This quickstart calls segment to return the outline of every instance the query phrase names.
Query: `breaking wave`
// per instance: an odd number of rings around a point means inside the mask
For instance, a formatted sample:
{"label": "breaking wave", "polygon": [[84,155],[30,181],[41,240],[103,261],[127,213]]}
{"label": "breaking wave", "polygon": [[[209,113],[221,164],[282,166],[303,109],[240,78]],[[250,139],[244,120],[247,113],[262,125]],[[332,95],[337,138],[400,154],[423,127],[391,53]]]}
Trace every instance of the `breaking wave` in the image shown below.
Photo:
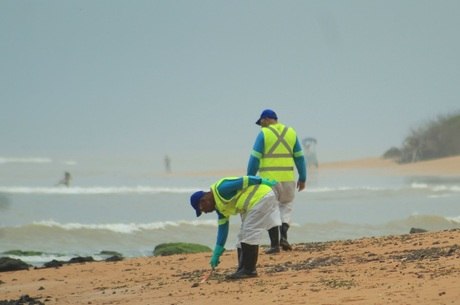
{"label": "breaking wave", "polygon": [[[198,188],[194,187],[168,187],[146,186],[102,186],[80,187],[81,186],[67,187],[60,186],[52,187],[38,187],[16,186],[0,186],[0,193],[9,194],[74,194],[78,195],[111,194],[145,194],[174,193],[176,194],[193,192]],[[393,188],[375,187],[352,187],[348,186],[332,187],[310,188],[305,191],[308,193],[325,193],[370,192],[393,192],[416,191],[422,191],[431,192],[435,194],[446,193],[456,193],[460,192],[460,185],[432,185],[421,183],[413,183],[406,187]]]}
{"label": "breaking wave", "polygon": [[164,230],[170,228],[184,226],[182,227],[211,226],[217,226],[216,222],[215,220],[175,221],[166,221],[147,223],[122,223],[100,224],[65,223],[61,223],[51,220],[47,221],[43,221],[35,222],[30,225],[22,226],[27,230],[33,230],[46,228],[70,231],[86,230],[97,231],[110,231],[115,233],[128,234],[143,231],[147,231]]}
{"label": "breaking wave", "polygon": [[11,194],[65,194],[84,195],[107,194],[147,194],[170,193],[190,193],[196,190],[196,188],[179,188],[163,187],[141,186],[129,187],[125,186],[119,187],[67,187],[24,187],[20,186],[2,187],[0,185],[0,193]]}
{"label": "breaking wave", "polygon": [[0,164],[11,163],[51,163],[52,161],[51,159],[47,158],[36,157],[22,158],[12,158],[0,157]]}

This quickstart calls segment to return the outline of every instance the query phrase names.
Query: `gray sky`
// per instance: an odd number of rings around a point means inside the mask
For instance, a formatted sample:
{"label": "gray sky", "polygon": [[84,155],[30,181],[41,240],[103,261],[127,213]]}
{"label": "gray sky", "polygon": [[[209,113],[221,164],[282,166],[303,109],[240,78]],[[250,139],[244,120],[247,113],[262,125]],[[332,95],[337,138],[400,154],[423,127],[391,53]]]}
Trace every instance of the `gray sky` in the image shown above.
{"label": "gray sky", "polygon": [[81,0],[77,1],[47,0],[34,1],[2,0],[0,4],[0,156],[71,157],[78,155],[141,155],[183,157],[201,155],[222,156],[225,164],[230,156],[246,161],[259,129],[254,123],[264,108],[274,108],[282,123],[295,127],[300,137],[318,138],[317,150],[320,161],[343,160],[382,155],[390,146],[400,146],[410,129],[437,117],[460,109],[460,1],[367,1],[159,1]]}

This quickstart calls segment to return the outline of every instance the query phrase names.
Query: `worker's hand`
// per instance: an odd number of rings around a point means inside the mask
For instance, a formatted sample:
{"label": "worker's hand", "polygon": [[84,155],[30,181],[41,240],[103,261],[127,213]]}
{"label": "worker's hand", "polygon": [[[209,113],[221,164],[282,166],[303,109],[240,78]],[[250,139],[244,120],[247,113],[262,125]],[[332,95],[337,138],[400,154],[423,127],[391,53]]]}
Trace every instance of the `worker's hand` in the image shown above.
{"label": "worker's hand", "polygon": [[278,182],[276,180],[264,178],[261,178],[261,184],[263,184],[271,187],[275,186]]}
{"label": "worker's hand", "polygon": [[219,259],[221,255],[222,255],[225,250],[223,246],[217,245],[216,245],[214,249],[213,254],[210,261],[210,264],[212,268],[213,269],[218,266],[219,262],[220,263]]}
{"label": "worker's hand", "polygon": [[301,181],[298,181],[297,184],[297,188],[299,192],[303,190],[304,188],[305,190],[306,183]]}

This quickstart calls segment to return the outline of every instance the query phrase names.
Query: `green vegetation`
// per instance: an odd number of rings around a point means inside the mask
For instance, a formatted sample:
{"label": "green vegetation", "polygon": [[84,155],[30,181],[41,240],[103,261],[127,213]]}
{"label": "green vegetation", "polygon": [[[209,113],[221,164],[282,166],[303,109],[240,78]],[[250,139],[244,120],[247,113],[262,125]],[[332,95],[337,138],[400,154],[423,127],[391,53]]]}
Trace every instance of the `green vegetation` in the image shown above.
{"label": "green vegetation", "polygon": [[165,243],[159,245],[155,247],[154,252],[153,251],[154,256],[166,256],[176,254],[193,253],[210,252],[213,250],[208,247],[203,245],[188,243]]}
{"label": "green vegetation", "polygon": [[383,157],[389,159],[394,159],[400,163],[408,163],[427,160],[442,158],[451,156],[460,155],[460,111],[453,114],[440,116],[435,120],[429,122],[416,129],[411,130],[410,134],[405,139],[401,148],[392,147],[384,153]]}

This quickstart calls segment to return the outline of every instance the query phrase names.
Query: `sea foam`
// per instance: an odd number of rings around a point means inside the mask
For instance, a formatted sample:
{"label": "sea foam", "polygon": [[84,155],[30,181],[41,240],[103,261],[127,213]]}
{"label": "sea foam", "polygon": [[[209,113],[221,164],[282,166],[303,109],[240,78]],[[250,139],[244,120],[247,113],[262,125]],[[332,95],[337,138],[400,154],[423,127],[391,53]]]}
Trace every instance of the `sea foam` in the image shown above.
{"label": "sea foam", "polygon": [[147,223],[119,223],[97,224],[68,223],[61,223],[51,220],[34,222],[32,225],[36,228],[41,227],[45,227],[65,230],[69,231],[76,230],[87,230],[100,231],[104,230],[124,234],[130,234],[142,231],[147,231],[164,230],[171,227],[188,226],[217,226],[216,220],[201,220],[187,221],[183,220],[179,221],[166,221]]}
{"label": "sea foam", "polygon": [[100,187],[96,186],[90,187],[65,187],[61,186],[53,187],[33,187],[13,186],[5,187],[0,187],[0,193],[13,194],[62,194],[85,195],[108,194],[147,194],[170,193],[190,193],[196,190],[195,188],[180,188],[162,187],[142,186],[126,187],[128,186],[114,187]]}
{"label": "sea foam", "polygon": [[34,157],[26,158],[12,158],[0,157],[0,164],[5,163],[51,163],[52,161],[51,159],[47,158]]}

